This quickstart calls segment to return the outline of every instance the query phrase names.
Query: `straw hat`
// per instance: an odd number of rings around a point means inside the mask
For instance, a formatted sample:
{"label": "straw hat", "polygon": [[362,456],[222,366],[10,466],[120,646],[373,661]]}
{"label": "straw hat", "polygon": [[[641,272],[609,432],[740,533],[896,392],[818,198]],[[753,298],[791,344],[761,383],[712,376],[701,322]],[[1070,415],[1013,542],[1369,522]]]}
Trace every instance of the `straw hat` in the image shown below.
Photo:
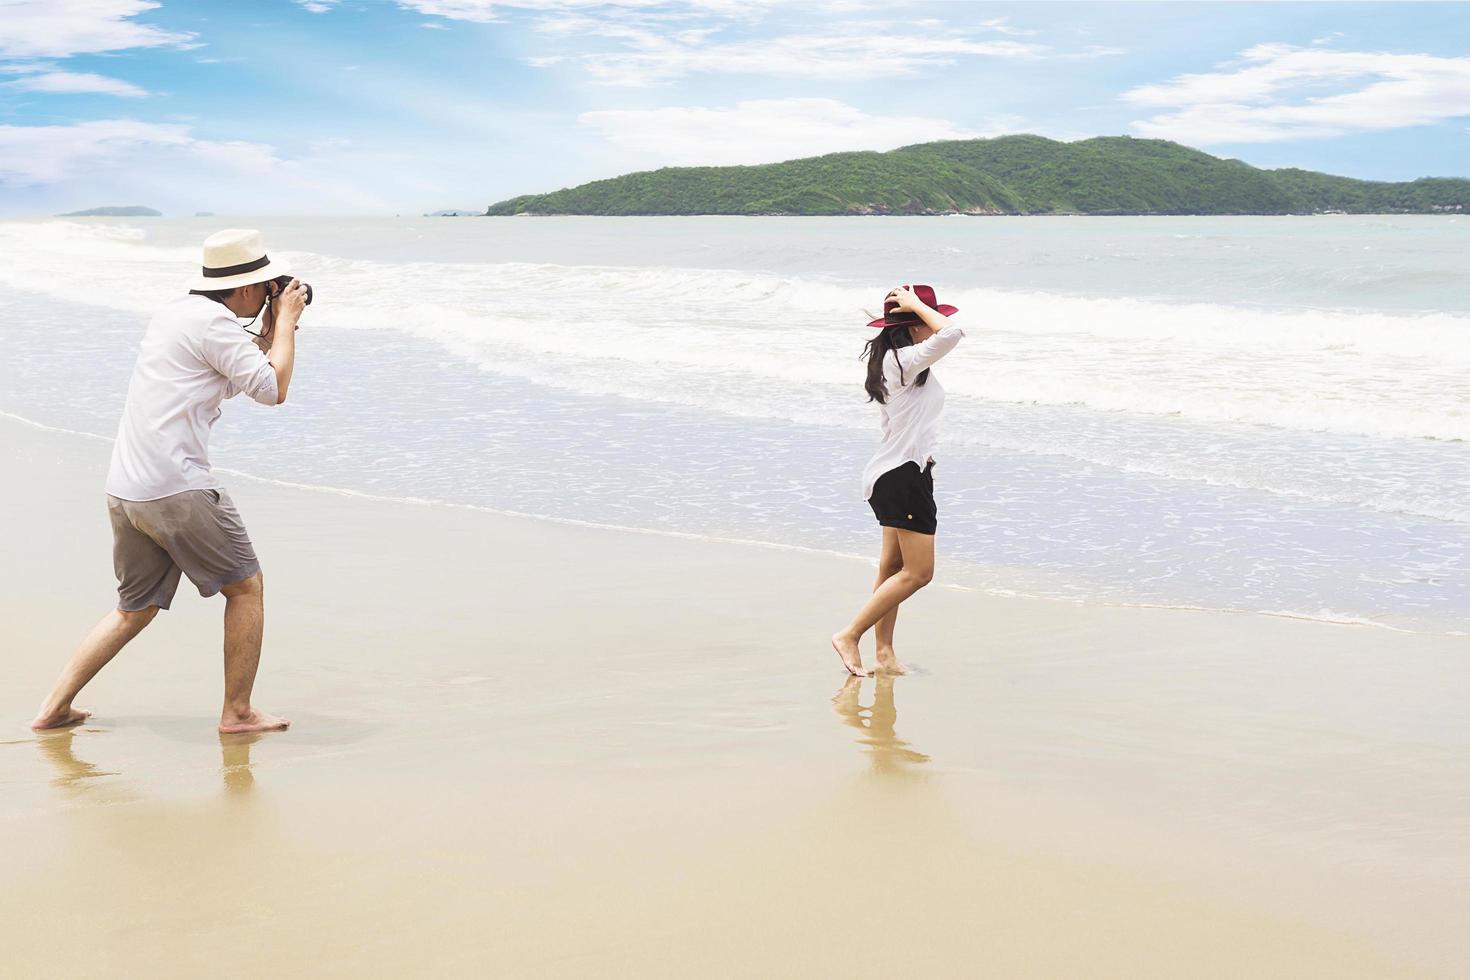
{"label": "straw hat", "polygon": [[279,262],[270,260],[265,251],[261,234],[257,229],[225,229],[209,236],[203,244],[202,275],[198,277],[191,288],[195,290],[224,290],[268,281],[282,275],[288,274]]}

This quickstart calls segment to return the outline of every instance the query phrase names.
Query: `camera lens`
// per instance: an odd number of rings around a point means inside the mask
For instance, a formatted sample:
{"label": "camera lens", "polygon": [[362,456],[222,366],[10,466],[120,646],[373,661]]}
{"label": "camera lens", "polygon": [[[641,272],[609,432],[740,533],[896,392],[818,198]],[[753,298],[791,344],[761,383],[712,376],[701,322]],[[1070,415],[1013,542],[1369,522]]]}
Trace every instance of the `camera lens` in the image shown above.
{"label": "camera lens", "polygon": [[[283,291],[289,286],[292,280],[292,276],[288,275],[282,275],[272,280],[278,287],[278,291]],[[305,291],[305,305],[310,305],[313,297],[312,287],[308,284],[302,281],[301,285]]]}

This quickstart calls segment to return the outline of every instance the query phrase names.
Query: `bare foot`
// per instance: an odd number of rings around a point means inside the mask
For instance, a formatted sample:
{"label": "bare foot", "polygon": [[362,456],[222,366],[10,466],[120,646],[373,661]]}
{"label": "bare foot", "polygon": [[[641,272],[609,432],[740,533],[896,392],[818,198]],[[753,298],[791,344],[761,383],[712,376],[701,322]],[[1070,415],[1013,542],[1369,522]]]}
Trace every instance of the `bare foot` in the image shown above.
{"label": "bare foot", "polygon": [[249,712],[242,714],[227,712],[222,716],[219,728],[220,734],[237,734],[286,730],[289,726],[289,721],[252,708]]}
{"label": "bare foot", "polygon": [[887,674],[904,675],[909,673],[909,668],[898,660],[892,648],[879,648],[876,657],[878,670]]}
{"label": "bare foot", "polygon": [[844,665],[851,675],[859,677],[871,676],[871,672],[867,670],[862,666],[859,648],[857,641],[847,637],[843,634],[834,634],[831,639],[832,646]]}
{"label": "bare foot", "polygon": [[62,709],[50,712],[44,712],[36,717],[31,723],[30,728],[37,731],[74,726],[83,722],[91,716],[92,712],[68,706]]}

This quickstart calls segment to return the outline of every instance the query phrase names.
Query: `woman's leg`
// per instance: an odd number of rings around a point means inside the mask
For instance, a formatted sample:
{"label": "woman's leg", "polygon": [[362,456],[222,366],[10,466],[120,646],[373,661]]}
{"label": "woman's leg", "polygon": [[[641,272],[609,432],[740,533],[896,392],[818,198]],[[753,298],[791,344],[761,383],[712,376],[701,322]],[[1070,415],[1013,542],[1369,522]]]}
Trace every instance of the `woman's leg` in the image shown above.
{"label": "woman's leg", "polygon": [[[876,623],[875,630],[877,664],[879,669],[889,673],[907,673],[906,668],[897,660],[894,650],[894,634],[898,612],[896,607]],[[889,578],[904,568],[897,529],[884,527],[875,591]]]}
{"label": "woman's leg", "polygon": [[934,536],[905,530],[895,530],[904,567],[880,584],[846,629],[832,636],[832,644],[850,672],[859,676],[867,676],[869,672],[862,667],[858,644],[861,636],[889,613],[896,610],[899,604],[932,580],[934,567]]}

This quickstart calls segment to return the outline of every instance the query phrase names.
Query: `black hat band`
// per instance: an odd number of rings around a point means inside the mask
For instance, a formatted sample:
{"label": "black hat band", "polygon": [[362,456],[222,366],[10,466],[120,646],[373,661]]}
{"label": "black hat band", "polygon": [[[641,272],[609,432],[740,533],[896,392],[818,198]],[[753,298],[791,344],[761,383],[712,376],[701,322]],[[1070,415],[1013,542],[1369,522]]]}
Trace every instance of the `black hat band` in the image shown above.
{"label": "black hat band", "polygon": [[268,255],[262,255],[259,259],[233,266],[216,268],[202,267],[202,275],[206,278],[221,278],[254,271],[266,267],[269,263]]}

